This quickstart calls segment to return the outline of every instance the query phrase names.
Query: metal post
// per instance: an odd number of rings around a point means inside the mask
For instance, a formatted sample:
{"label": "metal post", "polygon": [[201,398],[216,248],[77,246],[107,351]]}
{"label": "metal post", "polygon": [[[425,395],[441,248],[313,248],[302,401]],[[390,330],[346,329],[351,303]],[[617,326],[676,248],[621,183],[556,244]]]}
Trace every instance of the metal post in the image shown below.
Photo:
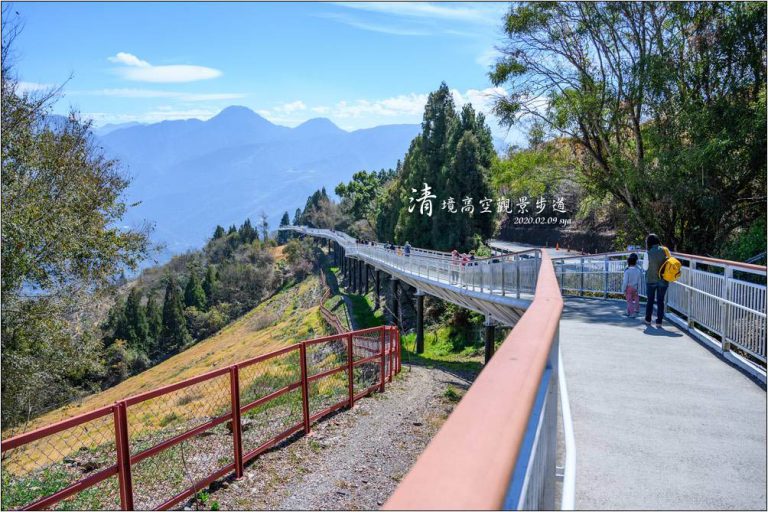
{"label": "metal post", "polygon": [[505,289],[505,263],[502,258],[500,265],[501,267],[501,288],[502,296],[506,296]]}
{"label": "metal post", "polygon": [[375,296],[374,300],[375,302],[374,309],[377,310],[380,306],[380,273],[381,271],[377,269],[375,272]]}
{"label": "metal post", "polygon": [[395,356],[395,337],[394,332],[384,327],[382,331],[389,335],[387,336],[389,351],[389,369],[388,374],[389,382],[391,383],[393,379],[394,372]]}
{"label": "metal post", "polygon": [[351,334],[347,336],[347,356],[348,360],[347,362],[348,384],[348,407],[352,408],[354,404],[354,361],[353,338]]}
{"label": "metal post", "polygon": [[485,326],[485,363],[487,364],[490,360],[493,355],[495,347],[494,345],[495,331],[495,324],[490,315],[488,315],[484,324]]}
{"label": "metal post", "polygon": [[393,317],[393,323],[399,327],[400,325],[400,321],[398,315],[399,306],[398,295],[398,281],[394,276],[391,281],[392,304],[391,313]]}
{"label": "metal post", "polygon": [[607,254],[604,258],[604,299],[608,299],[609,283],[609,260]]}
{"label": "metal post", "polygon": [[584,258],[580,258],[580,284],[579,295],[582,296],[584,295],[584,277],[585,273],[584,262]]}
{"label": "metal post", "polygon": [[417,291],[415,295],[417,299],[417,319],[416,342],[416,353],[421,355],[424,351],[424,298],[425,294],[421,291]]}
{"label": "metal post", "polygon": [[394,332],[396,336],[397,354],[397,372],[399,373],[401,370],[401,361],[402,351],[400,333],[399,329],[395,328],[394,327]]}
{"label": "metal post", "polygon": [[364,269],[364,294],[367,295],[369,291],[369,266],[367,263],[363,263]]}
{"label": "metal post", "polygon": [[515,256],[516,270],[516,296],[519,300],[520,297],[521,289],[520,268],[522,260],[519,256]]}
{"label": "metal post", "polygon": [[244,470],[243,465],[242,436],[242,429],[240,403],[239,378],[239,371],[237,365],[233,365],[230,369],[231,399],[232,426],[235,472],[236,479],[242,478]]}
{"label": "metal post", "polygon": [[[687,320],[687,324],[689,328],[693,328],[694,324],[693,309],[693,293],[691,288],[686,288],[688,295],[688,303]],[[688,283],[689,287],[693,278],[693,272],[696,268],[697,264],[695,260],[690,260],[689,265],[689,276]]]}
{"label": "metal post", "polygon": [[303,419],[304,433],[309,435],[310,431],[309,410],[308,370],[307,367],[306,345],[303,341],[300,345],[301,384],[302,394]]}
{"label": "metal post", "polygon": [[379,330],[380,346],[380,382],[379,391],[384,393],[385,389],[385,382],[386,378],[385,373],[386,367],[386,363],[385,354],[386,356],[384,329]]}
{"label": "metal post", "polygon": [[[730,351],[730,343],[728,339],[728,331],[730,316],[730,306],[725,302],[721,302],[721,343],[722,351],[726,352]],[[733,277],[733,268],[727,265],[724,269],[723,296],[724,299],[730,301],[731,281]]]}
{"label": "metal post", "polygon": [[114,416],[116,443],[119,488],[121,505],[122,510],[134,510],[130,456],[127,420],[127,414],[125,401],[121,401],[116,404],[114,411]]}

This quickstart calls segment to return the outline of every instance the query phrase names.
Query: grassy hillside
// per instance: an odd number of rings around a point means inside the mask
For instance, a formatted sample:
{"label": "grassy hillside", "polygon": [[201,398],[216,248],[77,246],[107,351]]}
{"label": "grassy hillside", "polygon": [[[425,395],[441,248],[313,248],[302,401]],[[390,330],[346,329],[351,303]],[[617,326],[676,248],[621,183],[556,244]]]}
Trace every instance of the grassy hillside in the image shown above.
{"label": "grassy hillside", "polygon": [[310,276],[299,284],[287,287],[214,335],[202,341],[185,351],[172,357],[152,368],[102,392],[89,396],[81,401],[50,412],[34,420],[26,430],[38,428],[115,402],[126,397],[173,383],[219,368],[278,349],[289,344],[330,333],[318,311],[318,305],[323,293],[319,279],[315,276]]}

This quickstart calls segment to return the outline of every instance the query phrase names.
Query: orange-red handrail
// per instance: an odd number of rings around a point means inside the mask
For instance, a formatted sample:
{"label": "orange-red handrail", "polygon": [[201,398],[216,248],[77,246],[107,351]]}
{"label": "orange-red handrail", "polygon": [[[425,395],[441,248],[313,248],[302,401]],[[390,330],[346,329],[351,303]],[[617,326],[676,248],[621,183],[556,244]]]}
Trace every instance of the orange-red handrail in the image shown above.
{"label": "orange-red handrail", "polygon": [[450,416],[384,506],[386,510],[418,509],[423,510],[448,509],[501,509],[506,494],[549,354],[556,339],[563,302],[550,257],[542,250],[541,267],[533,302]]}

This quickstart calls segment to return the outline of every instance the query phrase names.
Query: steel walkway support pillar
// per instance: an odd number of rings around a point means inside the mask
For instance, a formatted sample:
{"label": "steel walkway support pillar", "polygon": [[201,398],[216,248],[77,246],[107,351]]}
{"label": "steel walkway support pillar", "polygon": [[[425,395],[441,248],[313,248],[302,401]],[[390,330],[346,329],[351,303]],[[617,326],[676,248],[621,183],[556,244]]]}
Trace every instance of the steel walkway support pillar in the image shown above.
{"label": "steel walkway support pillar", "polygon": [[377,269],[375,272],[375,287],[374,310],[378,310],[380,306],[380,277],[381,271]]}
{"label": "steel walkway support pillar", "polygon": [[421,355],[424,351],[424,301],[425,293],[419,290],[415,294],[417,302],[416,339],[416,353]]}
{"label": "steel walkway support pillar", "polygon": [[490,316],[487,316],[484,324],[485,326],[485,363],[487,364],[493,355],[494,351],[495,327],[495,323]]}
{"label": "steel walkway support pillar", "polygon": [[392,303],[390,309],[394,324],[399,327],[400,323],[398,316],[399,307],[398,294],[398,279],[393,277],[390,279],[391,285],[391,289]]}
{"label": "steel walkway support pillar", "polygon": [[358,279],[359,275],[358,266],[359,260],[355,259],[352,259],[351,276],[352,289],[352,293],[357,293],[358,287]]}
{"label": "steel walkway support pillar", "polygon": [[364,263],[364,294],[367,295],[369,291],[369,265],[366,263]]}

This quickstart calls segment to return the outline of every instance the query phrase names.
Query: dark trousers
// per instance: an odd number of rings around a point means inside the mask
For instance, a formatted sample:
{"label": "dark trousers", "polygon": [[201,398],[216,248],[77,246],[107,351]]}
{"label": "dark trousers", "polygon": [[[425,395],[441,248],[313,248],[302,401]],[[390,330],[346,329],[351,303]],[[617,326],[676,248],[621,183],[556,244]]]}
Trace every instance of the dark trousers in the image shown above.
{"label": "dark trousers", "polygon": [[648,323],[652,320],[654,301],[657,305],[657,318],[656,323],[661,325],[664,315],[665,297],[668,287],[668,283],[664,282],[660,282],[656,283],[651,283],[647,284],[647,299],[645,319]]}

